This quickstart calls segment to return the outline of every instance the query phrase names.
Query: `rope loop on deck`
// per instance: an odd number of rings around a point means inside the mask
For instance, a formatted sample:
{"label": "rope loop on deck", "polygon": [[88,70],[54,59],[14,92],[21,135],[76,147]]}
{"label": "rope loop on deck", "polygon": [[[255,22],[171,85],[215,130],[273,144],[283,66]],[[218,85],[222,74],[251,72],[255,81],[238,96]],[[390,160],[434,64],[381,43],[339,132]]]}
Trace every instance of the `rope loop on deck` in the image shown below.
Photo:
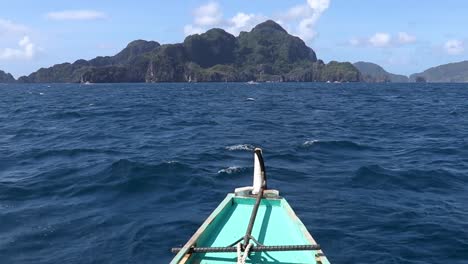
{"label": "rope loop on deck", "polygon": [[243,253],[242,250],[242,245],[243,244],[239,243],[237,245],[237,264],[246,264],[246,260],[249,254],[250,248],[254,245],[249,243],[245,249]]}

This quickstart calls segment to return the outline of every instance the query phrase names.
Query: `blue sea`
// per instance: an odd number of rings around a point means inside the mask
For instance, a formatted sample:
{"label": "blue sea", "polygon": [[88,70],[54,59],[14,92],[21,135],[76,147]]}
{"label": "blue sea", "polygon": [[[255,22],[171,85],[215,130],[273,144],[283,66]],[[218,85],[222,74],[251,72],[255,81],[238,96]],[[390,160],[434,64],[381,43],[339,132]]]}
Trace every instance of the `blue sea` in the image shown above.
{"label": "blue sea", "polygon": [[468,263],[468,84],[363,84],[269,83],[254,85],[227,83],[195,84],[113,84],[91,85],[66,84],[0,85],[0,263],[148,263],[165,264],[172,259],[171,247],[183,245],[224,197],[235,188],[251,184],[253,169],[253,147],[263,147],[269,187],[279,189],[318,242],[332,263]]}

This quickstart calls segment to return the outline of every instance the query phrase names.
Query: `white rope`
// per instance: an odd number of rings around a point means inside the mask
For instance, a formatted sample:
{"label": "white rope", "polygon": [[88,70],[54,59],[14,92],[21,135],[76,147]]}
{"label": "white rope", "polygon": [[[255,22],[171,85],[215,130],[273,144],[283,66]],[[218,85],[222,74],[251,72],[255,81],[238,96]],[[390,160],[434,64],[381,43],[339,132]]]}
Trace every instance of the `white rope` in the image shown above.
{"label": "white rope", "polygon": [[241,243],[238,243],[237,246],[237,264],[246,264],[246,260],[249,254],[249,251],[252,246],[252,244],[248,244],[245,250],[242,255],[241,247]]}
{"label": "white rope", "polygon": [[242,260],[241,244],[242,243],[238,243],[237,246],[237,264],[242,264],[241,260]]}

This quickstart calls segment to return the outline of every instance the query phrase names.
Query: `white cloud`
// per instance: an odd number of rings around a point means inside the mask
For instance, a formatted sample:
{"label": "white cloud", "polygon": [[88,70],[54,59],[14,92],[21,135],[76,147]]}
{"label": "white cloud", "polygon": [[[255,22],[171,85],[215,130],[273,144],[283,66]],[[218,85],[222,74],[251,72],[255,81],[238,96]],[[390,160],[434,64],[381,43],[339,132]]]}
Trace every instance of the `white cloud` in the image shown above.
{"label": "white cloud", "polygon": [[33,30],[26,26],[12,21],[0,18],[0,60],[32,59],[36,55],[37,51],[36,45],[31,41],[30,35],[33,34]]}
{"label": "white cloud", "polygon": [[453,39],[454,40],[449,40],[444,44],[444,48],[446,52],[450,55],[458,55],[463,53],[465,49],[464,47],[464,43],[463,42],[459,40]]}
{"label": "white cloud", "polygon": [[47,13],[46,16],[47,19],[54,20],[62,21],[67,20],[95,20],[107,18],[106,14],[98,11],[92,10],[63,10],[65,11],[51,12]]}
{"label": "white cloud", "polygon": [[184,32],[186,36],[196,34],[200,34],[204,32],[205,30],[204,28],[195,26],[191,24],[184,26]]}
{"label": "white cloud", "polygon": [[189,24],[184,26],[184,31],[185,35],[199,34],[202,33],[211,27],[219,26],[223,24],[223,15],[220,7],[217,2],[210,2],[197,8],[193,12],[193,24]]}
{"label": "white cloud", "polygon": [[292,34],[297,35],[307,42],[316,36],[314,29],[316,23],[324,12],[329,8],[331,0],[307,0],[305,4],[293,6],[284,13],[272,17],[268,17],[261,14],[242,12],[238,12],[232,17],[228,18],[224,18],[220,5],[216,2],[210,2],[195,9],[193,13],[193,23],[184,26],[184,33],[187,35],[201,33],[213,27],[218,27],[223,28],[232,34],[236,35],[242,31],[249,31],[256,25],[268,19],[272,19],[286,28],[291,30]]}
{"label": "white cloud", "polygon": [[416,41],[416,37],[415,36],[405,32],[399,32],[398,35],[398,43],[401,44],[407,44],[414,43]]}
{"label": "white cloud", "polygon": [[232,34],[237,35],[242,31],[246,31],[250,30],[256,25],[262,22],[268,18],[258,14],[248,14],[241,12],[239,12],[233,17],[225,23],[229,26],[225,29]]}
{"label": "white cloud", "polygon": [[15,23],[9,20],[1,19],[0,20],[0,37],[1,35],[14,34],[23,34],[28,32],[29,30],[30,32],[29,28],[23,25]]}
{"label": "white cloud", "polygon": [[305,5],[297,5],[292,7],[287,10],[285,14],[281,14],[280,17],[286,21],[300,19],[311,15],[312,11],[313,11],[308,4],[303,4]]}
{"label": "white cloud", "polygon": [[302,20],[299,24],[298,31],[297,33],[303,40],[308,41],[312,39],[316,36],[316,33],[313,28],[315,24],[316,20],[312,17],[310,18],[306,18]]}
{"label": "white cloud", "polygon": [[238,13],[232,18],[231,19],[232,26],[236,28],[242,28],[248,26],[252,20],[256,16],[253,14],[246,14],[241,12],[239,13]]}
{"label": "white cloud", "polygon": [[386,33],[382,33],[380,32],[375,34],[369,38],[369,44],[375,47],[386,47],[390,45],[392,39],[390,34]]}
{"label": "white cloud", "polygon": [[254,26],[267,18],[258,14],[239,12],[231,18],[224,19],[220,5],[216,2],[210,2],[197,8],[193,12],[193,23],[184,26],[184,31],[185,35],[200,34],[213,27],[225,28],[225,30],[235,35],[239,34],[242,30],[250,30]]}
{"label": "white cloud", "polygon": [[216,2],[211,2],[209,3],[201,6],[195,9],[193,13],[194,17],[194,24],[198,26],[214,26],[219,24],[222,20],[223,15],[220,8],[219,4]]}
{"label": "white cloud", "polygon": [[354,37],[349,40],[349,44],[353,46],[357,46],[361,45],[361,40],[357,38]]}
{"label": "white cloud", "polygon": [[310,7],[318,12],[322,12],[329,8],[330,2],[330,0],[307,0],[308,3]]}
{"label": "white cloud", "polygon": [[402,46],[411,44],[416,42],[416,37],[406,32],[399,32],[398,34],[392,35],[391,33],[383,32],[377,32],[371,36],[363,38],[353,37],[348,40],[348,45],[359,47],[366,47],[389,48]]}
{"label": "white cloud", "polygon": [[330,0],[307,0],[308,4],[311,9],[311,14],[307,17],[302,19],[299,24],[297,33],[303,40],[308,41],[312,40],[316,35],[314,28],[316,23],[324,12],[329,8],[330,4]]}
{"label": "white cloud", "polygon": [[35,55],[37,50],[35,44],[31,42],[30,38],[28,36],[24,36],[18,43],[18,47],[14,48],[8,48],[0,49],[0,58],[1,60],[22,59],[32,59]]}

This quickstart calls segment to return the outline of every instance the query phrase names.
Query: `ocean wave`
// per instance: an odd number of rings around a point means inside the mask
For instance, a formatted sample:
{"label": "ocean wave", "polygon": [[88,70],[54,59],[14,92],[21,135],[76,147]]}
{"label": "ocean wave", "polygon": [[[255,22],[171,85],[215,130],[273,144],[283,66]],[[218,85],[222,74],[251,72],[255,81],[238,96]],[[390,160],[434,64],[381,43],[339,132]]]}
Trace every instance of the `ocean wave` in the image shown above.
{"label": "ocean wave", "polygon": [[304,142],[303,145],[304,146],[310,146],[315,144],[316,143],[321,142],[318,140],[308,140]]}
{"label": "ocean wave", "polygon": [[28,154],[33,158],[38,159],[42,159],[46,158],[55,157],[61,158],[66,157],[70,158],[85,155],[99,154],[110,155],[115,155],[119,154],[119,152],[112,150],[98,149],[80,148],[76,148],[78,149],[62,149],[40,150],[32,150],[32,152]]}
{"label": "ocean wave", "polygon": [[[319,222],[314,233],[325,244],[338,238],[346,238],[345,242],[330,248],[326,252],[339,263],[391,261],[411,264],[442,262],[464,263],[468,257],[468,216],[465,202],[468,189],[468,142],[465,135],[468,128],[466,99],[468,92],[461,83],[456,90],[441,84],[430,86],[392,84],[356,84],[349,84],[323,89],[325,84],[267,84],[263,89],[254,91],[238,84],[182,84],[106,84],[80,88],[78,84],[57,84],[46,90],[37,90],[45,85],[14,85],[2,91],[0,120],[2,124],[0,146],[0,253],[4,263],[23,263],[37,258],[45,263],[87,263],[106,262],[129,263],[169,263],[173,257],[168,248],[183,245],[229,192],[238,187],[251,185],[253,168],[251,149],[258,144],[264,145],[268,188],[279,189],[307,225]],[[390,103],[369,104],[367,98],[396,96]],[[248,97],[256,98],[255,102],[244,101]],[[362,257],[352,253],[363,251]],[[61,112],[65,116],[52,116]]]}
{"label": "ocean wave", "polygon": [[366,145],[362,145],[354,142],[353,141],[341,140],[321,141],[322,140],[307,140],[300,146],[303,148],[314,148],[321,149],[319,148],[328,149],[340,149],[353,150],[357,150],[370,149],[371,147]]}
{"label": "ocean wave", "polygon": [[13,140],[28,139],[35,137],[40,137],[44,135],[46,133],[42,130],[30,128],[21,128],[16,131],[13,138],[12,138]]}
{"label": "ocean wave", "polygon": [[452,173],[442,169],[436,170],[418,170],[414,169],[410,170],[390,170],[377,165],[362,166],[357,170],[351,180],[352,184],[356,187],[370,188],[375,189],[385,189],[389,188],[398,189],[404,189],[416,191],[432,191],[441,190],[446,191],[447,189],[456,190],[462,190],[460,186],[463,186],[467,184],[467,180],[460,175]]}
{"label": "ocean wave", "polygon": [[174,161],[164,162],[157,164],[150,164],[132,161],[125,159],[120,159],[104,170],[103,174],[108,176],[101,180],[101,184],[108,184],[115,187],[118,191],[135,192],[149,190],[154,188],[169,187],[173,186],[177,182],[182,181],[187,178],[192,174],[193,170],[190,166]]}
{"label": "ocean wave", "polygon": [[141,193],[166,189],[174,189],[179,183],[183,182],[183,189],[187,183],[189,186],[192,181],[197,180],[200,184],[204,184],[203,179],[192,179],[195,170],[189,166],[178,162],[164,162],[157,164],[150,164],[132,161],[125,159],[121,159],[110,164],[99,170],[95,169],[96,165],[93,165],[86,169],[82,168],[76,168],[52,169],[45,173],[40,173],[19,181],[13,183],[0,181],[0,199],[3,197],[13,197],[18,200],[31,199],[37,197],[46,197],[50,196],[61,197],[73,197],[87,195],[95,195],[118,194]]}
{"label": "ocean wave", "polygon": [[8,197],[12,200],[17,201],[21,201],[29,199],[48,197],[52,195],[58,195],[62,193],[72,185],[73,185],[73,180],[79,173],[79,169],[75,168],[56,168],[54,169],[50,169],[46,172],[41,172],[17,179],[13,181],[0,181],[0,200]]}
{"label": "ocean wave", "polygon": [[226,150],[233,151],[252,151],[256,148],[253,145],[249,144],[239,144],[237,145],[233,145],[225,147]]}
{"label": "ocean wave", "polygon": [[230,167],[222,169],[217,172],[217,174],[222,175],[233,175],[243,173],[249,170],[248,169],[248,168],[241,167],[235,166],[230,166]]}
{"label": "ocean wave", "polygon": [[191,121],[185,120],[175,121],[172,125],[176,127],[187,127],[206,126],[215,126],[220,124],[216,121],[212,120],[204,120],[198,119],[200,120],[189,120]]}
{"label": "ocean wave", "polygon": [[464,149],[464,147],[457,148],[453,147],[421,147],[417,148],[411,149],[410,148],[403,150],[397,154],[399,155],[397,156],[419,155],[436,154],[445,155],[443,156],[452,155],[460,155],[461,153]]}
{"label": "ocean wave", "polygon": [[80,113],[75,111],[68,111],[64,112],[58,112],[51,115],[52,118],[57,119],[72,119],[81,118],[84,116]]}

